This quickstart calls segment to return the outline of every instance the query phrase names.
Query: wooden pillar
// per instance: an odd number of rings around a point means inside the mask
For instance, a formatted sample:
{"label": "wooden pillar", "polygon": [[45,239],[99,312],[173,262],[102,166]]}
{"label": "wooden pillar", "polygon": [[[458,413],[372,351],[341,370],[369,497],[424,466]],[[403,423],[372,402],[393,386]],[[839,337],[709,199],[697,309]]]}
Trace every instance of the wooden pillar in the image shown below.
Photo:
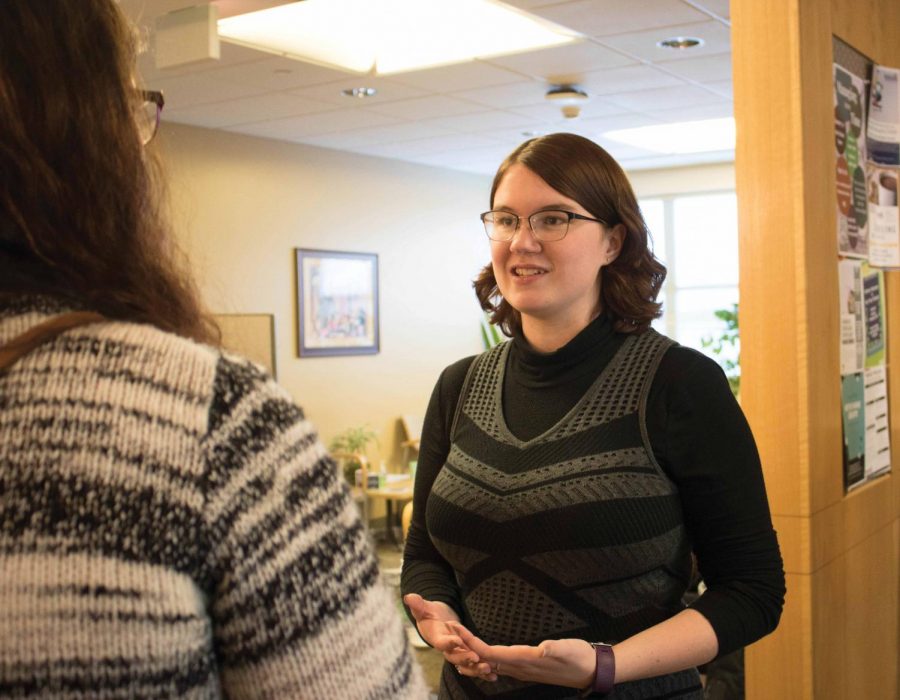
{"label": "wooden pillar", "polygon": [[899,697],[900,581],[900,272],[887,272],[888,373],[894,472],[846,496],[843,490],[832,72],[832,34],[878,63],[900,67],[900,2],[896,0],[731,0],[735,104],[737,128],[736,177],[739,213],[741,280],[742,401],[760,448],[775,526],[779,534],[787,572],[787,603],[779,630],[747,651],[747,697],[754,700],[858,698],[894,700]]}

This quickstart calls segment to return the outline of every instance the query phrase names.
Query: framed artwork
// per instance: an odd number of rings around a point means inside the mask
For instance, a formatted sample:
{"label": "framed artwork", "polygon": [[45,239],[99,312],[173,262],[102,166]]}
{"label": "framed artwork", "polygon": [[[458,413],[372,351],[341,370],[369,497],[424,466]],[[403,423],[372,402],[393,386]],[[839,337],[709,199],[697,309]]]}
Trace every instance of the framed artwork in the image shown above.
{"label": "framed artwork", "polygon": [[376,254],[302,249],[296,249],[298,304],[298,354],[302,357],[367,354],[376,354],[379,350],[378,285],[378,259]]}
{"label": "framed artwork", "polygon": [[243,356],[265,367],[273,377],[276,377],[275,346],[275,326],[273,314],[255,313],[230,313],[213,315],[221,331],[223,348]]}

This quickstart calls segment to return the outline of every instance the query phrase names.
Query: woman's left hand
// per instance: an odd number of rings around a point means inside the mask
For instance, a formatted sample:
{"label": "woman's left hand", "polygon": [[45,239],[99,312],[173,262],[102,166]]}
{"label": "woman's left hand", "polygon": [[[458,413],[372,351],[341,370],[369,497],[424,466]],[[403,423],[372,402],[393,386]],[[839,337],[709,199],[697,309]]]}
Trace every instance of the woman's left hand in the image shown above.
{"label": "woman's left hand", "polygon": [[461,624],[454,621],[451,625],[466,646],[477,655],[482,663],[488,663],[493,673],[480,676],[491,681],[494,674],[509,676],[520,680],[576,688],[586,688],[593,682],[596,665],[596,653],[588,642],[578,639],[547,640],[536,646],[515,645],[511,646],[489,645],[477,637]]}

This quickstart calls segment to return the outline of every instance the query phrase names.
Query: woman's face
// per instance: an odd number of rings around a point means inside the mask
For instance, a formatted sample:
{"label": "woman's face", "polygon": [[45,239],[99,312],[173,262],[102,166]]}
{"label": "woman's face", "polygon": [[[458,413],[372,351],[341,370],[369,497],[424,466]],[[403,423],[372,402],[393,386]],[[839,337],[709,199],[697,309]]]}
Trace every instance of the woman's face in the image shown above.
{"label": "woman's face", "polygon": [[511,242],[491,241],[491,251],[494,274],[500,291],[505,300],[522,315],[523,328],[526,334],[531,324],[544,322],[560,328],[581,329],[600,312],[600,269],[618,254],[622,242],[621,225],[610,229],[599,223],[575,219],[570,222],[567,234],[561,240],[540,242],[534,236],[526,219],[533,213],[547,209],[564,210],[594,218],[592,214],[576,202],[555,190],[536,174],[522,164],[513,164],[503,177],[496,191],[492,209],[510,211],[522,219]]}

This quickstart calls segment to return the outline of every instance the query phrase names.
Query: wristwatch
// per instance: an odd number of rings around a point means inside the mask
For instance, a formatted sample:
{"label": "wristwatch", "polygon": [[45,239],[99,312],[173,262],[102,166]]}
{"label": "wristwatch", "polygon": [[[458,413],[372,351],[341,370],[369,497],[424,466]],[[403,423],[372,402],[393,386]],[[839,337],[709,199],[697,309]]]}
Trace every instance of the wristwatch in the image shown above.
{"label": "wristwatch", "polygon": [[590,642],[596,654],[596,665],[593,682],[579,694],[582,699],[595,695],[604,696],[613,690],[615,679],[615,658],[612,646],[606,643]]}

